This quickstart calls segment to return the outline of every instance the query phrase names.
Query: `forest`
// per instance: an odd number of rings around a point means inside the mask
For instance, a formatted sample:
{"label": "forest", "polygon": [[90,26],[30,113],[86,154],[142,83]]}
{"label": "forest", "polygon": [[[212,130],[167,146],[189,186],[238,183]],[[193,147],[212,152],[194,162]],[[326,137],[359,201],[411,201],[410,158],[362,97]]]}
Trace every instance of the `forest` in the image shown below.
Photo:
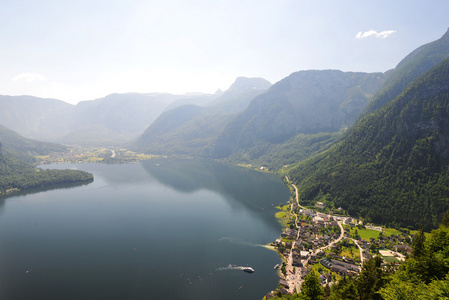
{"label": "forest", "polygon": [[3,149],[1,142],[0,145],[0,194],[3,194],[9,191],[24,190],[35,188],[46,187],[58,184],[81,183],[92,182],[94,179],[92,174],[83,171],[75,170],[44,170],[37,168],[20,158],[28,156],[25,154]]}
{"label": "forest", "polygon": [[447,59],[439,65],[422,76],[412,84],[396,99],[364,117],[353,127],[344,140],[319,155],[298,164],[290,173],[299,184],[300,196],[305,204],[322,201],[329,205],[344,208],[350,215],[363,217],[369,222],[385,224],[395,227],[403,227],[416,228],[418,219],[427,231],[436,227],[441,217],[441,213],[449,209],[449,188],[447,184],[449,180],[448,168],[449,164],[448,142],[449,114],[449,60]]}

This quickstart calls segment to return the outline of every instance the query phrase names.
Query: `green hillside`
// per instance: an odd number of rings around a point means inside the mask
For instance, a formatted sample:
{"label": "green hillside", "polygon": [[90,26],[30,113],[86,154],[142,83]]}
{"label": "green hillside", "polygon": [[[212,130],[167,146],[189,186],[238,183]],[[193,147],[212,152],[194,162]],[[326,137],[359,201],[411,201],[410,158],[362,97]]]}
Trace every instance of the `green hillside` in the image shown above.
{"label": "green hillside", "polygon": [[405,57],[396,67],[394,70],[390,71],[386,81],[380,93],[376,94],[372,101],[367,106],[365,110],[360,116],[364,116],[374,111],[395,98],[413,81],[422,74],[429,70],[441,62],[441,61],[449,56],[449,29],[440,39],[424,45],[418,48]]}
{"label": "green hillside", "polygon": [[201,157],[213,157],[212,149],[218,137],[221,133],[226,125],[230,121],[242,110],[247,107],[251,100],[258,95],[263,93],[272,85],[267,81],[261,78],[249,78],[239,77],[223,94],[207,105],[203,107],[196,105],[185,105],[173,108],[160,115],[145,131],[135,142],[132,146],[134,149],[153,154],[174,155],[181,155]]}
{"label": "green hillside", "polygon": [[[50,187],[58,184],[87,183],[93,181],[93,175],[84,171],[74,170],[44,170],[38,169],[29,163],[21,159],[24,157],[28,160],[28,156],[26,154],[18,153],[13,150],[5,149],[0,141],[0,195],[17,190],[25,190],[33,188]],[[35,149],[38,151],[45,151],[43,150]]]}
{"label": "green hillside", "polygon": [[449,58],[416,80],[396,99],[361,120],[344,140],[324,153],[300,164],[291,171],[291,176],[299,185],[301,199],[307,202],[319,200],[331,205],[344,207],[351,215],[360,215],[373,222],[415,227],[421,222],[426,228],[436,227],[441,213],[449,210],[449,84]]}
{"label": "green hillside", "polygon": [[[241,153],[258,152],[259,156],[265,154],[259,151],[261,144],[278,145],[285,142],[299,134],[315,134],[323,132],[337,132],[351,125],[383,83],[385,78],[383,73],[366,73],[344,72],[336,70],[310,70],[296,72],[276,83],[269,90],[255,98],[245,110],[228,123],[216,141],[214,152],[216,158],[225,158],[237,152]],[[259,158],[253,155],[253,159]]]}
{"label": "green hillside", "polygon": [[4,126],[0,125],[0,139],[5,149],[12,150],[12,155],[29,162],[34,162],[33,156],[38,155],[45,155],[51,152],[62,152],[67,150],[67,147],[59,144],[38,141],[25,138],[14,131],[9,129]]}

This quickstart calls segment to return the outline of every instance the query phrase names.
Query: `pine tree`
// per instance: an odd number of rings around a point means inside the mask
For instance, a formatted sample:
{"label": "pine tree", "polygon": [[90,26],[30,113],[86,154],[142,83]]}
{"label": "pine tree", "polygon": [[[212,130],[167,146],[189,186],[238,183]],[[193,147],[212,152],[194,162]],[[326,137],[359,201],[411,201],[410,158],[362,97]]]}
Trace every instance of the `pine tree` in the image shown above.
{"label": "pine tree", "polygon": [[314,300],[318,299],[322,299],[322,296],[324,292],[324,290],[320,283],[320,281],[318,275],[314,271],[310,273],[310,274],[306,276],[304,281],[302,285],[301,286],[301,293],[305,298],[306,299]]}

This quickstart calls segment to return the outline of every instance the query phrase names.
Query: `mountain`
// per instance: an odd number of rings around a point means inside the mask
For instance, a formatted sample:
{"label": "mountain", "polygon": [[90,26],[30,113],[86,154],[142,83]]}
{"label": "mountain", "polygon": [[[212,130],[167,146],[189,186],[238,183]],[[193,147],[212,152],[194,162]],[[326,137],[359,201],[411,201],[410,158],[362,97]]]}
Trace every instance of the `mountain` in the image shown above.
{"label": "mountain", "polygon": [[2,125],[28,138],[46,140],[67,133],[67,119],[73,109],[74,106],[59,100],[34,97],[30,96],[4,96],[0,95],[0,119]]}
{"label": "mountain", "polygon": [[230,87],[218,97],[213,101],[212,101],[205,106],[221,110],[227,112],[240,112],[244,110],[249,104],[251,100],[258,95],[263,93],[271,87],[271,83],[263,78],[254,78],[238,77]]}
{"label": "mountain", "polygon": [[8,188],[13,188],[13,186],[9,187],[6,187],[2,189],[1,182],[3,179],[9,176],[20,175],[26,173],[30,173],[34,171],[34,169],[32,165],[24,161],[19,159],[20,155],[19,154],[15,155],[11,155],[3,146],[0,141],[0,194]]}
{"label": "mountain", "polygon": [[185,96],[186,97],[175,101],[171,103],[165,107],[164,111],[168,111],[169,110],[180,106],[187,105],[205,106],[216,99],[216,98],[220,96],[220,91],[218,91],[214,94],[193,93],[189,93],[183,96]]}
{"label": "mountain", "polygon": [[225,159],[221,160],[234,164],[241,164],[262,167],[277,171],[285,166],[295,164],[308,158],[324,151],[330,147],[343,136],[341,132],[323,132],[315,134],[310,134],[300,133],[280,144],[276,144],[261,140],[256,143],[249,149],[239,149]]}
{"label": "mountain", "polygon": [[259,78],[250,78],[238,77],[231,87],[211,102],[203,107],[195,105],[185,105],[174,108],[163,113],[136,141],[133,146],[135,149],[154,154],[179,155],[211,157],[210,150],[212,146],[226,124],[239,112],[246,107],[251,100],[256,96],[266,91],[271,85],[267,80]]}
{"label": "mountain", "polygon": [[216,98],[212,95],[204,94],[177,95],[157,93],[149,94],[128,93],[126,94],[112,94],[100,99],[79,102],[76,106],[54,99],[46,99],[28,96],[0,96],[0,119],[3,125],[28,138],[71,144],[92,145],[119,144],[129,141],[141,134],[168,106],[176,102],[180,105],[184,103],[203,101],[209,102]]}
{"label": "mountain", "polygon": [[327,151],[300,164],[290,171],[291,176],[298,184],[301,199],[307,204],[319,200],[329,205],[346,209],[350,215],[361,215],[371,222],[395,225],[415,227],[421,223],[426,228],[436,227],[442,213],[449,210],[449,57],[439,64],[413,81],[400,95],[380,108],[362,118],[353,128],[345,139]]}
{"label": "mountain", "polygon": [[227,124],[223,132],[217,139],[214,153],[216,157],[225,158],[242,149],[247,152],[261,144],[268,145],[281,144],[294,137],[298,134],[316,134],[320,132],[337,132],[351,125],[384,81],[384,73],[361,73],[345,72],[334,70],[312,70],[294,73],[275,84],[266,92],[255,98],[246,109]]}
{"label": "mountain", "polygon": [[[26,190],[34,188],[50,188],[60,184],[85,184],[93,181],[93,175],[84,171],[74,170],[46,170],[38,169],[26,161],[22,160],[22,157],[27,157],[22,153],[17,153],[13,150],[4,148],[2,143],[0,141],[0,195],[8,194],[12,191],[22,190]],[[18,146],[13,146],[18,148],[23,149]],[[7,143],[11,143],[10,139]],[[29,146],[28,142],[25,146]]]}
{"label": "mountain", "polygon": [[38,141],[29,139],[23,137],[17,133],[9,129],[4,126],[0,125],[0,140],[6,150],[11,150],[15,153],[20,154],[22,158],[28,157],[25,159],[30,162],[34,161],[32,156],[37,155],[45,155],[51,152],[62,152],[67,150],[67,147],[58,144]]}
{"label": "mountain", "polygon": [[432,68],[444,59],[449,56],[449,28],[446,33],[439,39],[430,43],[424,45],[418,48],[405,57],[391,72],[388,72],[388,76],[383,87],[381,89],[382,92],[377,94],[369,104],[366,109],[361,115],[361,117],[374,111],[386,103],[394,99],[416,78]]}

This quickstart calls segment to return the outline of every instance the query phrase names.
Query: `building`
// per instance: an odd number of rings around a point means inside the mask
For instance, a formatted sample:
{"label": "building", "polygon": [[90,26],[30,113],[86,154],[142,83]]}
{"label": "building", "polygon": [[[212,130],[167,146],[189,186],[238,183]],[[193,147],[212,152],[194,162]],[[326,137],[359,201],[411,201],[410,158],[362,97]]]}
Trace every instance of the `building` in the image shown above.
{"label": "building", "polygon": [[334,272],[342,276],[346,276],[348,272],[347,269],[339,265],[333,264],[330,269]]}
{"label": "building", "polygon": [[345,269],[357,272],[360,272],[360,270],[359,266],[352,264],[340,261],[333,259],[331,260],[332,264],[338,265],[344,267]]}
{"label": "building", "polygon": [[409,245],[403,244],[399,245],[395,245],[394,248],[396,252],[402,252],[404,251],[408,253],[406,254],[411,254],[413,249]]}
{"label": "building", "polygon": [[320,208],[318,209],[323,209],[327,206],[321,202],[317,202],[315,205],[315,207]]}

